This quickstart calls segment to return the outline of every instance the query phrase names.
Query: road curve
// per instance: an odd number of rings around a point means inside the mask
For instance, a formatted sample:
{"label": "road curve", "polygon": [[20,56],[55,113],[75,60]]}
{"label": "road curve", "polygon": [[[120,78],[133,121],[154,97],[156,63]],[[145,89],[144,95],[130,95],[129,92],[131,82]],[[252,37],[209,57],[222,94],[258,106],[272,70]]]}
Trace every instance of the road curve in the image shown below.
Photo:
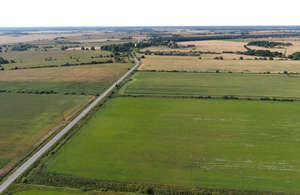
{"label": "road curve", "polygon": [[86,108],[73,120],[62,130],[45,145],[37,152],[30,158],[27,160],[16,170],[0,185],[0,194],[6,190],[10,184],[11,184],[29,168],[36,161],[50,148],[68,132],[68,131],[90,111],[103,99],[119,84],[130,74],[139,66],[139,61],[138,61],[135,56],[134,59],[136,62],[135,66],[133,67],[109,88],[97,98]]}

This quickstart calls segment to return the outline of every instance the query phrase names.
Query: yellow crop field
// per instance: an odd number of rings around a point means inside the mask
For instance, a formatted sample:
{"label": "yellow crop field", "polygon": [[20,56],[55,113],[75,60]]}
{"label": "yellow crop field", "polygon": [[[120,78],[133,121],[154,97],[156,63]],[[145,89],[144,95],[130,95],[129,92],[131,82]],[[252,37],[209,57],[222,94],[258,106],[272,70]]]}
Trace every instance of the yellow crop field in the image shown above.
{"label": "yellow crop field", "polygon": [[254,60],[250,58],[248,58],[252,60],[238,60],[238,58],[236,60],[230,59],[235,56],[237,57],[240,55],[231,54],[227,55],[222,54],[225,60],[215,60],[211,58],[214,55],[203,55],[202,59],[199,59],[199,57],[189,56],[153,56],[155,55],[148,56],[144,59],[142,59],[142,64],[138,70],[163,70],[170,71],[174,70],[183,71],[217,71],[215,70],[224,71],[240,72],[261,73],[266,72],[277,73],[281,73],[285,71],[292,72],[300,72],[300,61],[280,60],[276,59],[271,61],[272,60]]}
{"label": "yellow crop field", "polygon": [[195,41],[179,42],[180,45],[194,45],[196,46],[196,50],[204,51],[207,52],[207,51],[212,52],[232,51],[234,52],[239,51],[245,51],[244,45],[247,43],[243,42],[231,41],[215,40],[211,40],[207,41]]}

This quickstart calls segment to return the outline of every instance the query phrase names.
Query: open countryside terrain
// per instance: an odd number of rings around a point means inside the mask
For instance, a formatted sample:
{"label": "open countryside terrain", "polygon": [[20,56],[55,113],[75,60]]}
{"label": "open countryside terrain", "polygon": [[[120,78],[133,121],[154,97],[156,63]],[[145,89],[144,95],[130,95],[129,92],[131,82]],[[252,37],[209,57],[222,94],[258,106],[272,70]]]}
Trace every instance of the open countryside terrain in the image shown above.
{"label": "open countryside terrain", "polygon": [[6,170],[4,168],[14,162],[21,159],[26,154],[32,150],[40,141],[52,132],[53,134],[60,127],[70,120],[70,118],[87,104],[90,97],[88,96],[75,96],[53,95],[36,95],[24,94],[20,95],[10,94],[0,94],[0,100],[1,104],[0,117],[0,177]]}
{"label": "open countryside terrain", "polygon": [[69,185],[67,179],[71,177],[97,179],[110,182],[117,181],[144,183],[196,186],[206,188],[233,189],[268,191],[299,192],[297,185],[300,179],[298,172],[300,158],[297,152],[300,137],[298,116],[300,103],[282,102],[211,100],[155,98],[114,98],[107,103],[81,130],[41,167],[43,172],[39,171],[28,179],[34,182],[51,181],[50,177],[65,177],[65,184]]}
{"label": "open countryside terrain", "polygon": [[[0,33],[0,102],[7,103],[0,112],[0,123],[4,132],[0,141],[0,173],[21,164],[19,160],[35,148],[43,141],[51,139],[49,134],[66,132],[58,139],[52,139],[49,146],[38,155],[40,159],[30,158],[32,167],[21,166],[25,172],[19,178],[8,180],[13,182],[4,193],[22,195],[46,194],[75,195],[80,194],[107,195],[158,194],[162,195],[269,194],[300,194],[299,186],[300,157],[297,151],[300,145],[299,117],[300,101],[300,27],[279,27],[286,30],[279,30],[275,27],[242,27],[230,29],[222,27],[111,27],[90,30],[42,31],[17,31],[10,34]],[[113,89],[112,93],[101,94],[133,66],[134,54],[141,60],[141,66]],[[83,108],[100,95],[101,101],[87,113]],[[14,36],[20,36],[20,42],[12,42]],[[67,123],[70,131],[60,131]],[[3,36],[12,38],[1,44]],[[77,116],[81,118],[71,123],[68,121]],[[8,178],[14,178],[12,173]]]}

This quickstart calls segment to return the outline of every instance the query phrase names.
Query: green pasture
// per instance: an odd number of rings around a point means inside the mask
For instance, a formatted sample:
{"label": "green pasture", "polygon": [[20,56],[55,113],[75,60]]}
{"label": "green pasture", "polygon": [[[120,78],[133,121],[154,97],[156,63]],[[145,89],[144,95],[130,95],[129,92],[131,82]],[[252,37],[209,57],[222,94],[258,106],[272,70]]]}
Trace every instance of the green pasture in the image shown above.
{"label": "green pasture", "polygon": [[290,98],[300,98],[300,76],[296,75],[291,76],[275,74],[261,74],[221,73],[189,73],[151,72],[139,72],[133,77],[132,81],[128,82],[120,91],[121,94],[138,95],[165,96],[215,96],[220,97],[225,96],[248,97],[267,97]]}
{"label": "green pasture", "polygon": [[42,171],[47,174],[104,180],[177,185],[219,189],[231,189],[294,192],[300,192],[298,185],[300,181],[300,155],[298,151],[300,144],[300,122],[299,118],[300,102],[278,102],[219,100],[178,99],[166,98],[138,98],[120,97],[111,99],[96,114],[79,132],[52,156],[46,162]]}

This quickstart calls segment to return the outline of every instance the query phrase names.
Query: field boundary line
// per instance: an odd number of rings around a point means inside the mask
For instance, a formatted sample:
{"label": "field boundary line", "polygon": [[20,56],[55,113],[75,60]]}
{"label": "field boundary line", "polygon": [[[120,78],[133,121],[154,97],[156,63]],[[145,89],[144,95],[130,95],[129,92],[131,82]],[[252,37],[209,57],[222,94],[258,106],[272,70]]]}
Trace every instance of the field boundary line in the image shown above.
{"label": "field boundary line", "polygon": [[128,76],[140,65],[140,63],[135,56],[133,56],[136,64],[120,78],[110,87],[99,96],[74,119],[62,130],[55,136],[45,145],[39,150],[31,157],[27,160],[17,169],[9,176],[4,181],[0,186],[0,194],[4,192],[10,185],[30,167],[44,154],[53,146],[65,135],[83,118],[95,107],[97,106],[99,102],[105,98],[108,95]]}

